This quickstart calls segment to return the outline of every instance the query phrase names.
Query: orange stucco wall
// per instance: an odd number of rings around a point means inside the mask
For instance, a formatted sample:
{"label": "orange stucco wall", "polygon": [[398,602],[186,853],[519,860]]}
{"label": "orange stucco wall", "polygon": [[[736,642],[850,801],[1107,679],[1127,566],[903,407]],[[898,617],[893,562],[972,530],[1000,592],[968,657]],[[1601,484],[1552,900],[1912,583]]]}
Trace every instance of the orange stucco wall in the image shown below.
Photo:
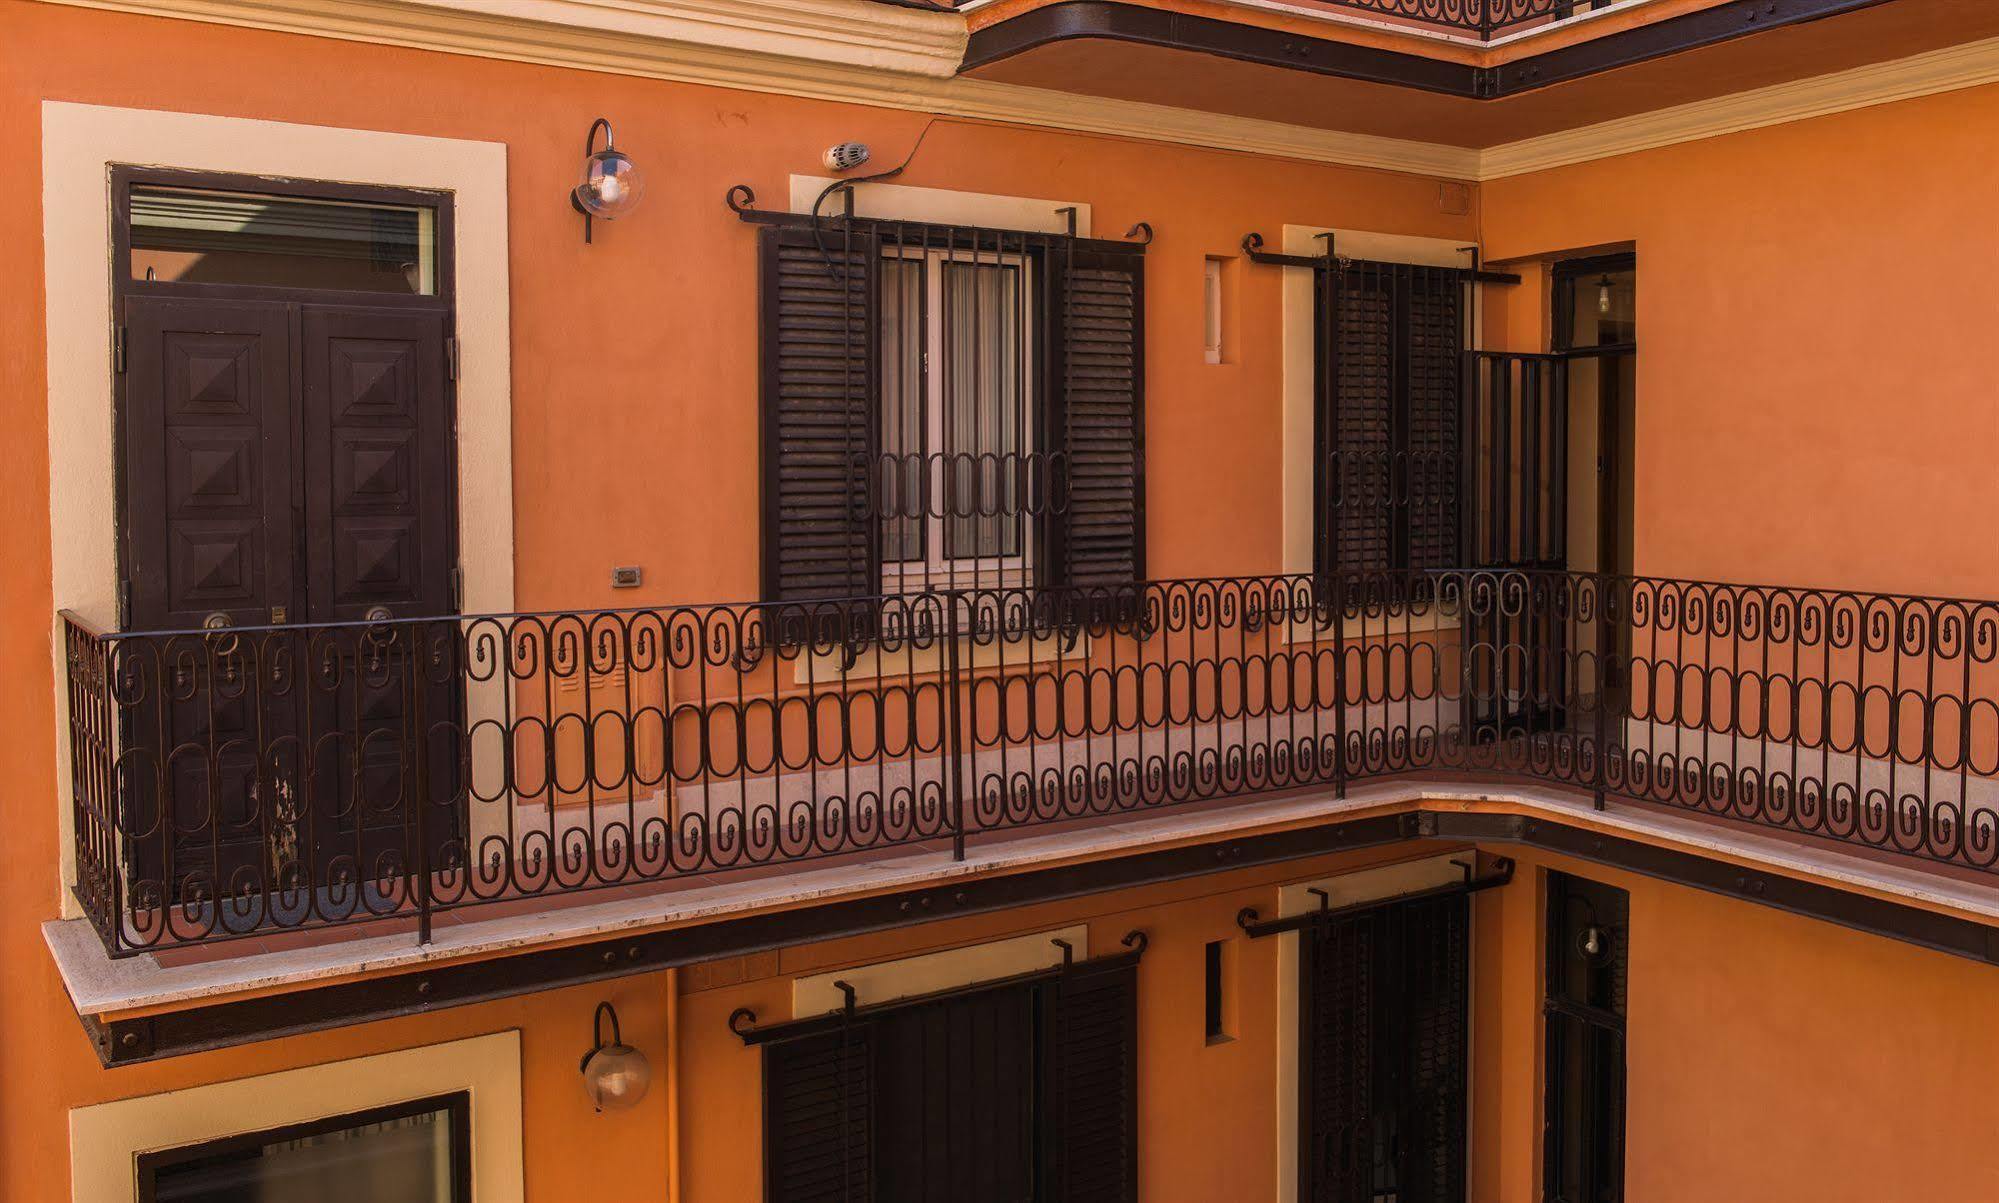
{"label": "orange stucco wall", "polygon": [[[18,168],[0,211],[0,409],[7,467],[0,475],[0,658],[11,678],[0,698],[0,819],[0,1200],[66,1200],[69,1107],[506,1028],[523,1030],[527,1185],[531,1200],[664,1198],[670,1090],[628,1114],[592,1116],[574,1079],[593,1003],[613,999],[634,1042],[663,1055],[668,1041],[665,979],[649,976],[109,1072],[97,1068],[37,930],[58,908],[50,611],[38,104],[44,98],[505,141],[509,157],[518,600],[523,607],[743,598],[756,591],[755,239],[721,205],[728,185],[748,182],[773,206],[830,142],[859,137],[892,164],[924,128],[919,115],[0,0],[0,160]],[[1228,364],[1202,364],[1201,259],[1295,222],[1485,241],[1497,257],[1635,240],[1641,255],[1639,570],[1973,593],[1999,588],[1981,541],[1995,500],[1988,319],[1999,307],[1999,246],[1990,231],[1999,89],[1980,89],[1488,185],[1471,217],[1440,214],[1434,180],[1122,141],[940,121],[901,183],[1088,201],[1101,233],[1151,221],[1147,333],[1150,560],[1158,576],[1270,571],[1279,567],[1279,273],[1233,264]],[[1999,971],[1655,883],[1613,877],[1634,890],[1630,1199],[1977,1199],[1997,1168],[1987,1134]],[[1137,924],[1156,934],[1142,971],[1145,1192],[1159,1202],[1269,1198],[1274,1184],[1275,945],[1243,945],[1235,968],[1242,1032],[1214,1049],[1200,1041],[1199,947],[1230,930],[1235,908],[1327,867],[1302,865],[788,952],[776,961],[688,973],[677,1037],[686,1199],[713,1203],[752,1198],[757,1142],[755,1059],[723,1027],[735,1005],[782,1010],[783,975],[1088,917],[1102,944]],[[1537,1197],[1538,923],[1531,863],[1519,884],[1478,903],[1475,1198],[1524,1201]],[[653,176],[646,207],[586,248],[567,200],[589,120],[602,113]],[[1522,349],[1539,345],[1539,292],[1529,284],[1494,310],[1491,327]],[[609,591],[609,567],[645,564],[644,595]]]}
{"label": "orange stucco wall", "polygon": [[1999,497],[1999,423],[1990,355],[1990,315],[1999,310],[1999,249],[1989,199],[1999,188],[1999,153],[1988,133],[1999,119],[1999,88],[1986,87],[1876,107],[1484,184],[1484,234],[1489,256],[1541,255],[1573,248],[1634,242],[1640,259],[1635,570],[1641,573],[1978,597],[1999,595],[1999,565],[1986,532]]}
{"label": "orange stucco wall", "polygon": [[1994,1112],[1984,1085],[1999,1068],[1999,1039],[1980,1016],[1999,1002],[1999,970],[1808,919],[1558,857],[1521,855],[1513,884],[1475,901],[1473,1199],[1528,1202],[1539,1198],[1540,1117],[1535,1109],[1541,1058],[1539,957],[1543,874],[1549,869],[1579,874],[1630,890],[1626,1199],[1659,1203],[1704,1200],[1852,1203],[1923,1200],[1975,1203],[1990,1199],[1999,1176],[1999,1151],[1989,1137]]}
{"label": "orange stucco wall", "polygon": [[[755,235],[723,206],[728,186],[748,182],[768,206],[783,207],[790,172],[818,174],[822,148],[845,138],[870,142],[883,165],[901,160],[928,120],[914,114],[0,0],[0,153],[13,165],[37,165],[42,99],[198,112],[503,142],[508,144],[517,601],[522,608],[747,599],[757,593],[757,443]],[[110,1073],[99,1070],[43,946],[38,926],[58,913],[53,740],[40,189],[32,167],[0,199],[0,396],[9,469],[0,475],[0,516],[10,533],[0,575],[0,658],[20,675],[0,699],[0,749],[11,767],[0,800],[10,837],[0,854],[0,1031],[0,1200],[66,1199],[65,1110],[75,1105],[520,1025],[529,1069],[526,1164],[531,1199],[661,1199],[666,1115],[657,1097],[633,1115],[593,1118],[573,1080],[595,999],[604,994],[659,1048],[664,1003],[656,979],[635,979],[606,991],[571,991]],[[1203,257],[1233,252],[1245,232],[1304,222],[1470,239],[1475,219],[1440,213],[1435,180],[1132,142],[939,121],[900,183],[1089,202],[1098,231],[1116,235],[1143,219],[1158,231],[1148,259],[1148,444],[1153,567],[1161,575],[1273,571],[1279,567],[1279,273],[1235,277],[1237,352],[1226,366],[1202,364]],[[645,207],[586,247],[569,200],[590,121],[601,113],[651,175]],[[645,590],[611,592],[610,567],[644,564]]]}

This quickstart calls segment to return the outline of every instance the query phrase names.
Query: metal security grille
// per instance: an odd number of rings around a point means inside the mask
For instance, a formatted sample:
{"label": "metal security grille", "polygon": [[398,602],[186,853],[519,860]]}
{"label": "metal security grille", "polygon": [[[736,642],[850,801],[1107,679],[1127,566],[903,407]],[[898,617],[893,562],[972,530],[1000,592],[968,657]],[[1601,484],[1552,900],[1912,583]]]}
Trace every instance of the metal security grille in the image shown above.
{"label": "metal security grille", "polygon": [[1479,568],[1563,571],[1567,565],[1567,539],[1569,458],[1568,357],[1562,354],[1478,352],[1471,354],[1472,408],[1468,424],[1472,452],[1468,488],[1474,502],[1470,529],[1470,565]]}
{"label": "metal security grille", "polygon": [[1355,260],[1330,260],[1315,271],[1317,414],[1315,425],[1315,560],[1318,573],[1444,568],[1458,563],[1461,554],[1462,360],[1471,273],[1461,269]]}
{"label": "metal security grille", "polygon": [[1463,892],[1329,916],[1300,931],[1301,1198],[1312,1203],[1459,1203],[1465,1190],[1469,903]]}
{"label": "metal security grille", "polygon": [[1549,587],[1567,566],[1569,450],[1568,367],[1563,355],[1472,351],[1470,355],[1467,492],[1472,501],[1466,529],[1469,566],[1485,573],[1478,581],[1499,594],[1492,605],[1473,607],[1465,617],[1466,722],[1478,739],[1488,741],[1558,728],[1569,721],[1576,701],[1570,653],[1579,635],[1589,649],[1598,646],[1603,609],[1571,589]]}

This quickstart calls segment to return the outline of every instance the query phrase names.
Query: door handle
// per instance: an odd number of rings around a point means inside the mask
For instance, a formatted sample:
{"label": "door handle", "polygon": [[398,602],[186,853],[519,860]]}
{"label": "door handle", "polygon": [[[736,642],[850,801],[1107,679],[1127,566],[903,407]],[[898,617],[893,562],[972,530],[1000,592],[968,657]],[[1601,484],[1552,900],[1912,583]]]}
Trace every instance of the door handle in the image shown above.
{"label": "door handle", "polygon": [[382,623],[390,621],[393,617],[392,612],[388,606],[377,604],[369,608],[364,615],[365,620],[372,623]]}

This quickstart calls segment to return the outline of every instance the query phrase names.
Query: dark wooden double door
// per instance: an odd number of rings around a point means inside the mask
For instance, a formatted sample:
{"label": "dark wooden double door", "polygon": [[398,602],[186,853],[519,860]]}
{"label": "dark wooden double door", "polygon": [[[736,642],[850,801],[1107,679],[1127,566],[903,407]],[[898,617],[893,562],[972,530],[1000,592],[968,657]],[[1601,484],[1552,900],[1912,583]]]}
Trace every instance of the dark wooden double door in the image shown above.
{"label": "dark wooden double door", "polygon": [[1328,918],[1300,931],[1300,1200],[1304,1203],[1460,1203],[1466,1196],[1469,903],[1465,894],[1414,899]]}
{"label": "dark wooden double door", "polygon": [[[448,721],[457,704],[455,681],[425,669],[419,649],[446,625],[396,622],[454,612],[456,493],[446,308],[130,295],[122,300],[120,551],[127,630],[272,629],[155,641],[130,650],[157,679],[128,717],[125,745],[136,753],[127,801],[133,877],[182,897],[333,887],[392,875],[414,858],[416,715]],[[456,825],[451,809],[422,815],[433,846]],[[368,622],[373,628],[305,625]]]}

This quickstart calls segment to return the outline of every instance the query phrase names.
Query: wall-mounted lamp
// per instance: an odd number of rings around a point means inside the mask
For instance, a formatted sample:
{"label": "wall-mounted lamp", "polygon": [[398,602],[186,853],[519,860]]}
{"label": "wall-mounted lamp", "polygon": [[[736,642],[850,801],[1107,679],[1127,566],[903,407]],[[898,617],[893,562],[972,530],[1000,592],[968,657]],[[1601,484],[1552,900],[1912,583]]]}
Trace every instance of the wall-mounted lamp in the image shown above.
{"label": "wall-mounted lamp", "polygon": [[[649,1061],[642,1052],[623,1043],[616,1013],[610,1002],[600,1002],[593,1016],[593,1049],[584,1055],[580,1067],[586,1091],[597,1111],[626,1109],[637,1104],[648,1092],[651,1076]],[[607,1016],[610,1020],[611,1040],[607,1043],[603,1037],[603,1021]]]}
{"label": "wall-mounted lamp", "polygon": [[[571,203],[585,218],[585,243],[592,242],[592,222],[594,218],[613,220],[626,214],[636,207],[643,195],[644,179],[636,165],[627,155],[615,148],[612,126],[608,120],[600,117],[594,122],[586,139],[586,158],[583,180],[572,190]],[[599,129],[604,133],[604,149],[594,149]]]}

